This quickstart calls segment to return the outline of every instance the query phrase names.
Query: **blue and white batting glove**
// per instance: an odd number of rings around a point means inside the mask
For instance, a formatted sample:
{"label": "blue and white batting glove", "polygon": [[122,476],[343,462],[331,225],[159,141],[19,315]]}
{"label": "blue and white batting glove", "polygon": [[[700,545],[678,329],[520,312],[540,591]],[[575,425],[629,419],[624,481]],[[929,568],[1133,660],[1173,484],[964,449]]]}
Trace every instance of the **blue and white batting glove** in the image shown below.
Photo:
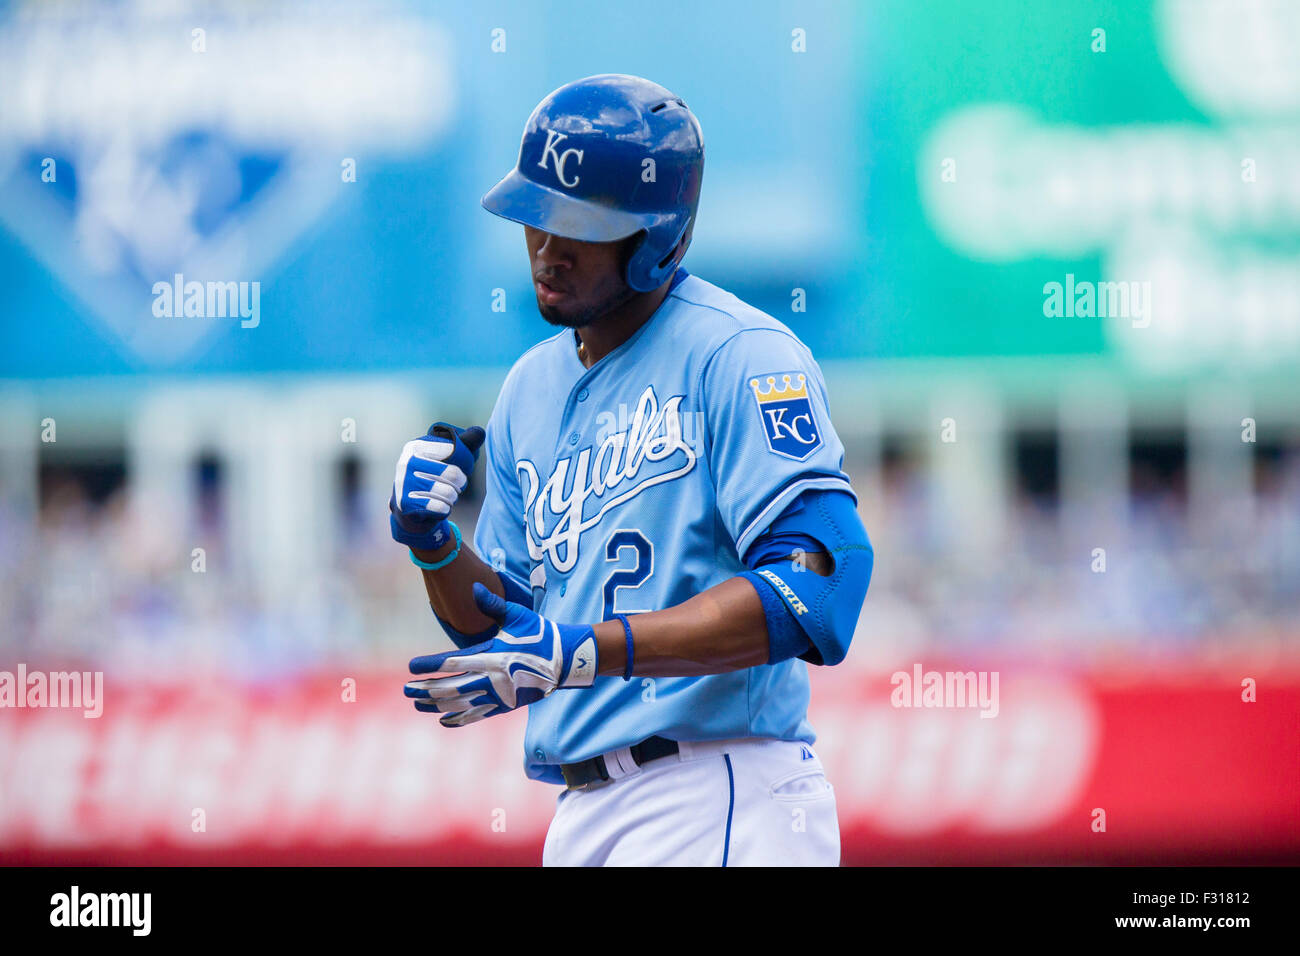
{"label": "blue and white batting glove", "polygon": [[398,461],[390,504],[390,527],[393,539],[412,548],[436,550],[452,538],[444,520],[468,481],[485,437],[485,431],[477,426],[463,429],[441,421],[430,426],[427,434],[406,444]]}
{"label": "blue and white batting glove", "polygon": [[415,699],[416,710],[443,714],[440,724],[450,727],[462,726],[530,704],[559,688],[592,686],[597,672],[597,650],[592,626],[559,624],[541,617],[530,609],[497,596],[481,583],[473,584],[474,599],[481,612],[497,621],[501,629],[493,639],[464,649],[414,658],[410,663],[410,673],[450,675],[410,681],[404,687],[406,697]]}

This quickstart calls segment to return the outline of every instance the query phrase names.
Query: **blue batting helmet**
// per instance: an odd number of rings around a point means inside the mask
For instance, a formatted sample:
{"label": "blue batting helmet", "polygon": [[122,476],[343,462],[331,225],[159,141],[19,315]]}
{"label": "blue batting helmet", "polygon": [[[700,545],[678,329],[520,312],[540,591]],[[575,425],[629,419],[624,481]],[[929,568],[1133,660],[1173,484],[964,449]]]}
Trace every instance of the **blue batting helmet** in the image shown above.
{"label": "blue batting helmet", "polygon": [[688,246],[700,194],[704,158],[702,133],[697,119],[681,99],[667,89],[640,77],[605,73],[573,82],[551,93],[536,108],[525,126],[517,166],[482,198],[483,207],[498,216],[560,236],[588,242],[609,242],[642,233],[644,237],[628,260],[626,282],[641,293],[655,289],[672,275]]}

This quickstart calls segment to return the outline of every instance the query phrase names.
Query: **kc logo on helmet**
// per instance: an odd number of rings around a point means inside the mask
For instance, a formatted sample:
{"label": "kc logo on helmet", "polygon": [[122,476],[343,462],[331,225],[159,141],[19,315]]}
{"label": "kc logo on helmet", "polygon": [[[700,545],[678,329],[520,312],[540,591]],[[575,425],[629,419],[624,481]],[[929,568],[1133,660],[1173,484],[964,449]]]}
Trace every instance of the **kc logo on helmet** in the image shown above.
{"label": "kc logo on helmet", "polygon": [[558,153],[555,147],[568,136],[555,130],[547,130],[547,140],[538,165],[544,169],[548,168],[548,157],[555,157],[555,172],[560,184],[568,188],[576,187],[580,178],[575,174],[572,182],[565,180],[565,164],[571,155],[576,155],[579,166],[583,158],[583,150],[575,148],[570,148]]}
{"label": "kc logo on helmet", "polygon": [[[807,390],[805,374],[800,373],[775,373],[753,378],[749,383],[755,397],[769,448],[776,454],[799,461],[807,459],[822,443]],[[765,379],[766,389],[761,388],[759,379]],[[777,386],[778,374],[783,384]]]}

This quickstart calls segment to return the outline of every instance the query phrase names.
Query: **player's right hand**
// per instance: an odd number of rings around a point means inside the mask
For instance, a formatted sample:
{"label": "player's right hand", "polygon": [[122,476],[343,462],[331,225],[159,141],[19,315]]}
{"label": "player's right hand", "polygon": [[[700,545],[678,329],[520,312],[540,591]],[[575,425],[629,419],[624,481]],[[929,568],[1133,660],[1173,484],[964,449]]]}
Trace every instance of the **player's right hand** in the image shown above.
{"label": "player's right hand", "polygon": [[443,523],[466,484],[486,435],[481,427],[460,428],[444,422],[437,422],[430,426],[427,434],[406,443],[398,461],[390,503],[390,527],[393,539],[412,548],[435,550],[449,539]]}
{"label": "player's right hand", "polygon": [[457,728],[534,703],[559,688],[592,686],[599,669],[598,651],[592,626],[557,624],[526,607],[498,596],[479,581],[472,585],[473,598],[480,612],[496,621],[500,629],[494,638],[472,646],[438,654],[415,657],[409,664],[412,674],[432,676],[406,682],[404,693],[420,712],[442,713],[441,725]]}

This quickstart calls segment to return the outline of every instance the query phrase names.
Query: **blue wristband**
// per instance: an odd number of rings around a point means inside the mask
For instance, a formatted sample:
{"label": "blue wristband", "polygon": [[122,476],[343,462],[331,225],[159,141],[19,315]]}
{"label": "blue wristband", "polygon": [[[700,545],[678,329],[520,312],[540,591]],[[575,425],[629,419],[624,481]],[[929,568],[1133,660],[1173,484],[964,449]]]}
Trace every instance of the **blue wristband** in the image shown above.
{"label": "blue wristband", "polygon": [[625,632],[626,642],[626,661],[623,679],[626,681],[630,681],[632,674],[634,662],[634,651],[632,631],[626,614],[616,614],[613,616],[622,623]]}
{"label": "blue wristband", "polygon": [[445,557],[437,562],[429,563],[422,561],[415,556],[414,552],[410,550],[410,559],[413,564],[422,569],[431,571],[440,569],[451,563],[459,554],[462,543],[462,536],[458,527],[449,519],[444,522],[450,526],[455,540],[455,548]]}

